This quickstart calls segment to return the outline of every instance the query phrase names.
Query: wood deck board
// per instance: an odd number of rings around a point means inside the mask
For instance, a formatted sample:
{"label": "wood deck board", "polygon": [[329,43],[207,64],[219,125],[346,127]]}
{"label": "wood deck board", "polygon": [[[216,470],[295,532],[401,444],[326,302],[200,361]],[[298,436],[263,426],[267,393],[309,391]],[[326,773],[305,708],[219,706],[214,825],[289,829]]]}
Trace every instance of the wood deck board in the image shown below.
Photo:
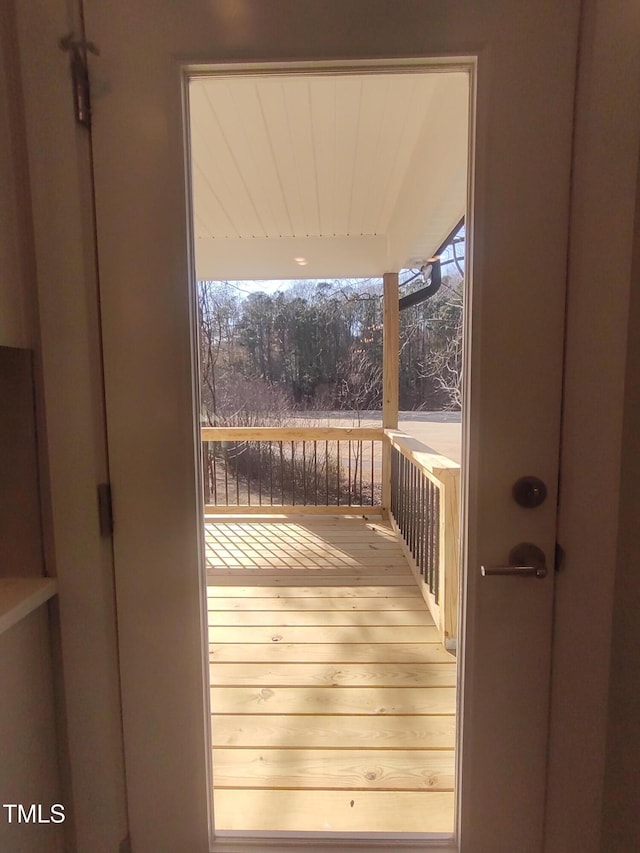
{"label": "wood deck board", "polygon": [[325,587],[327,583],[332,584],[331,589],[336,589],[342,585],[348,593],[349,588],[363,587],[367,588],[384,586],[388,589],[394,587],[407,588],[411,583],[415,583],[412,576],[390,574],[386,576],[382,574],[362,574],[350,575],[343,572],[335,572],[330,575],[325,572],[298,574],[291,571],[287,574],[280,573],[274,574],[264,571],[243,574],[239,569],[238,572],[218,573],[213,577],[208,575],[207,584],[215,586],[218,595],[222,595],[221,589],[226,586],[231,586],[238,590],[238,577],[242,577],[245,585],[255,586],[259,582],[262,588],[275,587],[288,588],[297,581],[309,588],[314,586]]}
{"label": "wood deck board", "polygon": [[208,632],[210,643],[276,643],[280,642],[305,644],[326,643],[342,644],[359,643],[374,644],[436,642],[440,639],[439,631],[433,626],[414,626],[410,625],[390,626],[307,626],[303,625],[283,626],[244,625],[238,626],[219,626],[210,624]]}
{"label": "wood deck board", "polygon": [[257,747],[285,749],[290,748],[318,749],[363,748],[374,750],[410,749],[415,750],[453,749],[455,741],[455,719],[453,715],[376,716],[356,715],[337,717],[325,714],[304,716],[255,714],[219,715],[213,714],[211,725],[213,746],[244,748]]}
{"label": "wood deck board", "polygon": [[411,584],[394,587],[391,591],[386,584],[338,585],[334,585],[334,580],[328,585],[309,586],[306,580],[300,585],[285,585],[275,587],[270,584],[250,585],[235,579],[223,578],[221,584],[217,580],[206,588],[208,596],[213,597],[243,598],[251,609],[253,601],[265,598],[310,598],[314,599],[327,598],[359,599],[363,596],[382,598],[410,598],[420,602],[424,602],[412,578]]}
{"label": "wood deck board", "polygon": [[258,644],[246,643],[209,644],[210,662],[253,662],[257,663],[280,662],[357,663],[363,662],[378,663],[419,663],[442,662],[451,663],[452,658],[441,643],[387,643],[374,645],[367,643],[343,645],[338,643],[300,644],[283,642]]}
{"label": "wood deck board", "polygon": [[456,687],[456,666],[451,663],[403,663],[389,664],[373,663],[345,664],[273,662],[269,663],[216,663],[211,665],[211,685],[216,687],[231,686],[303,687],[309,686],[366,687]]}
{"label": "wood deck board", "polygon": [[455,688],[428,687],[422,688],[350,687],[346,688],[324,687],[243,687],[211,687],[211,705],[213,713],[249,713],[258,711],[267,714],[321,714],[342,715],[365,714],[378,715],[455,714]]}
{"label": "wood deck board", "polygon": [[208,596],[208,609],[212,611],[231,610],[244,612],[259,611],[292,611],[306,614],[310,611],[394,611],[426,613],[422,597],[416,596],[392,597],[388,595],[378,598],[373,597],[355,598],[342,597],[308,598],[283,597],[279,594],[274,596],[248,599],[233,597],[220,597]]}
{"label": "wood deck board", "polygon": [[221,626],[296,626],[345,627],[349,626],[372,627],[417,626],[415,625],[434,626],[432,616],[427,611],[383,610],[352,610],[330,611],[315,610],[311,611],[257,611],[213,610],[209,609],[209,625]]}
{"label": "wood deck board", "polygon": [[214,798],[215,825],[221,830],[273,831],[378,832],[394,833],[413,832],[452,833],[454,824],[454,794],[449,792],[422,791],[418,792],[348,791],[282,790],[257,789],[217,789]]}
{"label": "wood deck board", "polygon": [[452,832],[453,814],[456,670],[454,658],[444,649],[395,536],[386,522],[353,517],[305,516],[280,518],[226,517],[206,526],[215,815],[218,829],[268,831]]}
{"label": "wood deck board", "polygon": [[214,785],[222,787],[247,787],[312,789],[391,790],[416,790],[453,791],[454,773],[454,750],[426,751],[399,750],[389,751],[362,750],[258,749],[215,748],[213,753]]}

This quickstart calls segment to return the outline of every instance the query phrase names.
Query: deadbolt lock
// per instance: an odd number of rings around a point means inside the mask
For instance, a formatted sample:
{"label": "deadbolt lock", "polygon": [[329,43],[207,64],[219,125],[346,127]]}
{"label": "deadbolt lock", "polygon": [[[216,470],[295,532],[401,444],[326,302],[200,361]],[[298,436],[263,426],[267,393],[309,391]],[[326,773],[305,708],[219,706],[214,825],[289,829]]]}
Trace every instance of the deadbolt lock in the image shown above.
{"label": "deadbolt lock", "polygon": [[518,479],[513,486],[512,493],[514,500],[521,506],[525,508],[535,508],[542,504],[546,498],[547,494],[547,489],[545,483],[537,477],[533,476],[525,476]]}

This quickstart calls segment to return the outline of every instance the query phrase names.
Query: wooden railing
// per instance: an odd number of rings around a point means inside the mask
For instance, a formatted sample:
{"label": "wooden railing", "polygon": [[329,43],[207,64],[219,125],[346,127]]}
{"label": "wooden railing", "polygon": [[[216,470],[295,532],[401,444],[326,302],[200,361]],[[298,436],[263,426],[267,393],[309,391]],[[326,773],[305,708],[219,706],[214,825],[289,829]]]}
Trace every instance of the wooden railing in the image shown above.
{"label": "wooden railing", "polygon": [[460,517],[459,496],[459,465],[445,457],[432,453],[418,440],[396,430],[385,430],[385,435],[390,447],[391,487],[390,519],[404,546],[405,553],[417,579],[423,595],[447,645],[451,646],[457,635],[458,606]]}
{"label": "wooden railing", "polygon": [[302,427],[298,428],[260,427],[203,427],[202,431],[203,451],[203,477],[205,493],[205,511],[211,513],[234,512],[264,512],[273,507],[277,511],[355,513],[382,514],[381,497],[382,445],[385,438],[382,428]]}

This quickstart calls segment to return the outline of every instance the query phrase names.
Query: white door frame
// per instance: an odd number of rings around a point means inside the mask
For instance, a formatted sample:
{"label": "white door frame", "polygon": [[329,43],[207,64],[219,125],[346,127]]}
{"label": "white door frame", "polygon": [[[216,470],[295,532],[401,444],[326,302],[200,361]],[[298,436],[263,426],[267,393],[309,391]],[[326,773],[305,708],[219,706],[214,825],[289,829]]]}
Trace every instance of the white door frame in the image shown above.
{"label": "white door frame", "polygon": [[[408,71],[439,73],[465,73],[469,80],[468,134],[469,142],[467,193],[467,211],[474,210],[473,187],[477,69],[477,56],[413,57],[398,59],[390,58],[367,60],[272,61],[267,63],[239,62],[185,64],[177,68],[181,77],[185,150],[190,151],[189,134],[190,123],[189,100],[189,80],[218,74],[226,76],[332,74],[346,73],[375,74]],[[346,849],[375,850],[381,853],[392,853],[400,845],[407,850],[455,853],[460,832],[460,809],[456,806],[455,823],[452,834],[430,833],[428,838],[414,833],[404,834],[361,832],[344,833],[322,832],[233,831],[215,832],[215,809],[212,810],[212,850],[216,853],[286,849],[295,853],[298,849],[326,850]],[[456,727],[456,800],[463,766],[462,735],[461,726]],[[473,217],[466,215],[466,239],[468,248],[472,245],[474,229]],[[191,171],[187,156],[185,171],[188,198],[190,203]],[[190,281],[196,282],[195,257],[192,250],[190,261]],[[209,787],[213,787],[212,762],[208,762]],[[206,584],[205,564],[203,560],[200,566],[202,583]],[[195,374],[198,370],[198,349],[193,354]],[[458,693],[458,714],[462,709],[461,689]],[[464,667],[464,653],[458,653],[458,659]],[[467,250],[469,277],[472,264]],[[197,404],[193,412],[195,420],[200,409]],[[205,624],[203,632],[203,643],[207,642]],[[202,470],[202,464],[197,465],[196,477]],[[209,713],[208,695],[204,698]],[[191,234],[190,245],[195,241]],[[198,494],[203,494],[200,484]],[[191,299],[195,305],[195,293]],[[465,609],[462,601],[460,611]]]}

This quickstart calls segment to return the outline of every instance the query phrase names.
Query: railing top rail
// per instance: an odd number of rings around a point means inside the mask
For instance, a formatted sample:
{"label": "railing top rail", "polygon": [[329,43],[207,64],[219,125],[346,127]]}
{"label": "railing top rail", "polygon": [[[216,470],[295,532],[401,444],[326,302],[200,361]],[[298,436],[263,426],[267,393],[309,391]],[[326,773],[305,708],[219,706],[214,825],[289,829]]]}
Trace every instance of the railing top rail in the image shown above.
{"label": "railing top rail", "polygon": [[385,437],[384,431],[381,427],[377,428],[365,427],[201,427],[201,441],[282,441],[329,440],[382,441]]}
{"label": "railing top rail", "polygon": [[429,477],[444,483],[449,479],[458,475],[460,467],[458,463],[442,455],[431,452],[422,442],[415,438],[397,430],[384,429],[385,436],[393,448],[394,447]]}

